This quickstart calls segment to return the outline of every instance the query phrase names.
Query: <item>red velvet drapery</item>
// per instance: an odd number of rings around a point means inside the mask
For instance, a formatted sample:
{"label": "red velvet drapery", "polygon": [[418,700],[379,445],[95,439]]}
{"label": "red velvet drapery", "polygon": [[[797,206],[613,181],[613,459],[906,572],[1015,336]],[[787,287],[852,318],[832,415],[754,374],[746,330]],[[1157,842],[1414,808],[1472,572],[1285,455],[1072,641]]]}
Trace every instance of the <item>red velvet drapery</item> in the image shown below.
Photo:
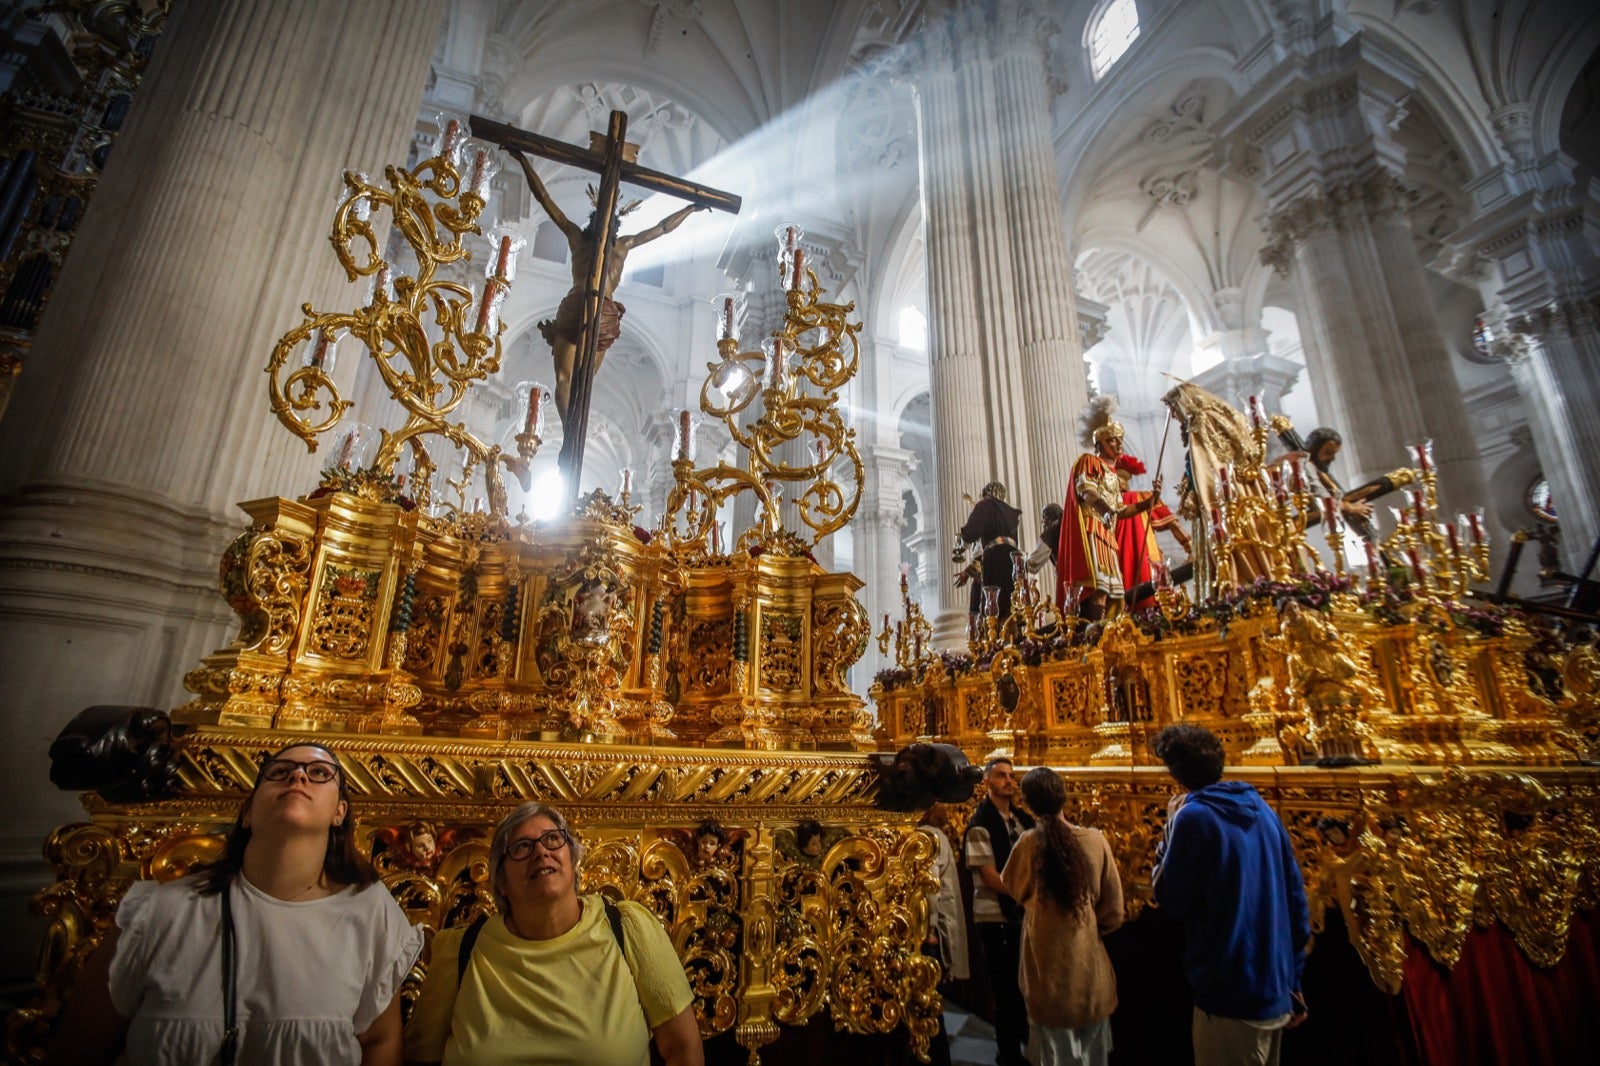
{"label": "red velvet drapery", "polygon": [[1575,913],[1565,954],[1558,965],[1546,971],[1532,964],[1501,925],[1470,933],[1457,966],[1447,971],[1414,942],[1405,963],[1402,997],[1422,1066],[1532,1066],[1600,1063],[1600,910]]}

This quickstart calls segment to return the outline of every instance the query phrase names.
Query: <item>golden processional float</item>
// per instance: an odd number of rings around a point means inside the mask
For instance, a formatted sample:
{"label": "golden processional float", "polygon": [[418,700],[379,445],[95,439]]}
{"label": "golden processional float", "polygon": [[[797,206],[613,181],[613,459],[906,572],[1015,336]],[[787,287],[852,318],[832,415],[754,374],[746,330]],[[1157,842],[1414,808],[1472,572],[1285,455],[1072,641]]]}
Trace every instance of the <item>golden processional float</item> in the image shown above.
{"label": "golden processional float", "polygon": [[[1573,910],[1596,903],[1600,821],[1595,760],[1600,653],[1511,611],[1465,604],[1466,585],[1487,576],[1488,548],[1480,515],[1440,528],[1430,453],[1419,449],[1407,510],[1361,582],[1347,568],[1336,506],[1325,510],[1334,571],[1309,550],[1308,519],[1323,507],[1301,468],[1265,463],[1267,425],[1188,385],[1168,397],[1189,438],[1198,583],[1194,597],[1162,580],[1155,613],[1084,626],[1022,580],[1011,617],[988,617],[965,655],[937,652],[917,604],[877,639],[895,664],[876,681],[877,724],[845,678],[872,636],[853,575],[824,572],[808,549],[849,521],[858,503],[862,468],[837,398],[859,365],[853,307],[827,303],[791,226],[779,230],[786,317],[762,351],[742,351],[727,300],[699,409],[727,429],[745,461],[696,466],[693,412],[680,412],[666,513],[646,532],[629,490],[589,493],[565,518],[541,524],[509,515],[504,476],[526,479],[542,433],[544,394],[531,390],[522,431],[504,445],[487,443],[450,418],[472,386],[499,370],[499,308],[514,277],[517,239],[497,233],[481,292],[441,276],[478,233],[493,159],[447,127],[436,155],[410,170],[347,174],[331,242],[350,279],[372,278],[371,297],[353,312],[306,312],[269,358],[272,409],[313,451],[349,410],[330,374],[338,332],[364,347],[404,416],[366,459],[360,433],[346,432],[314,493],[244,503],[251,525],[222,553],[221,590],[241,619],[239,636],[185,677],[194,698],[161,723],[135,716],[149,743],[124,758],[144,770],[84,796],[90,820],[57,829],[45,850],[59,877],[35,902],[50,924],[39,954],[40,1004],[12,1016],[7,1050],[29,1061],[132,880],[176,878],[212,856],[265,756],[308,733],[340,756],[357,803],[362,843],[405,911],[434,931],[490,909],[486,850],[492,825],[519,801],[548,800],[568,812],[587,847],[583,886],[638,900],[657,913],[681,953],[703,1035],[730,1033],[752,1054],[824,1013],[840,1032],[903,1034],[920,1058],[938,1026],[938,963],[922,955],[933,844],[912,827],[932,794],[960,795],[960,762],[923,743],[890,762],[869,752],[934,741],[1062,768],[1080,820],[1107,832],[1134,912],[1142,908],[1171,784],[1146,752],[1146,736],[1176,719],[1206,723],[1285,820],[1297,844],[1318,926],[1333,903],[1379,985],[1397,988],[1408,932],[1448,965],[1475,923],[1503,921],[1535,962],[1559,959]],[[725,547],[717,536],[717,510],[741,492],[755,497],[759,521]],[[410,275],[380,255],[374,212],[388,211],[417,264]],[[784,527],[780,502],[786,489],[807,536]]]}
{"label": "golden processional float", "polygon": [[[351,407],[330,376],[339,333],[366,349],[404,418],[363,462],[361,433],[346,433],[314,493],[243,503],[251,523],[221,555],[220,589],[240,618],[240,634],[184,678],[193,700],[170,713],[172,788],[151,798],[85,793],[89,821],[60,827],[45,849],[60,878],[36,900],[49,923],[38,966],[43,1002],[12,1017],[9,1052],[33,1060],[74,974],[111,924],[122,891],[136,878],[172,879],[220,853],[224,833],[269,753],[309,735],[339,756],[362,823],[360,840],[406,913],[432,931],[470,921],[493,906],[486,873],[491,829],[518,802],[549,801],[567,813],[585,844],[584,887],[640,901],[658,915],[682,957],[705,1036],[730,1032],[752,1053],[820,1014],[848,1033],[905,1032],[920,1053],[938,1027],[938,963],[921,955],[934,842],[914,829],[918,814],[878,810],[880,775],[868,711],[845,679],[871,634],[854,575],[824,572],[810,548],[848,522],[859,502],[862,467],[838,395],[859,368],[854,306],[828,303],[791,228],[780,245],[787,313],[764,352],[741,351],[730,300],[700,408],[727,428],[747,462],[695,465],[695,415],[680,413],[666,513],[646,532],[625,478],[619,497],[593,491],[564,518],[543,524],[508,514],[506,474],[526,481],[543,429],[544,392],[529,393],[523,430],[504,446],[483,441],[452,416],[472,386],[500,369],[500,305],[515,274],[517,238],[496,233],[481,292],[444,276],[479,229],[494,160],[450,124],[435,155],[409,170],[390,165],[380,181],[348,171],[330,239],[350,280],[372,279],[367,303],[347,313],[313,309],[277,343],[268,364],[273,412],[314,451]],[[760,522],[725,547],[716,533],[717,511],[740,492],[754,495]],[[386,212],[416,260],[413,274],[381,255],[377,213]],[[786,489],[809,535],[785,529],[778,515]]]}
{"label": "golden processional float", "polygon": [[[1194,596],[1155,566],[1154,609],[1088,624],[1061,608],[1018,566],[1011,615],[1001,619],[994,595],[970,633],[967,654],[933,651],[930,626],[901,579],[903,618],[884,618],[877,645],[892,661],[872,686],[881,727],[893,746],[926,739],[956,745],[974,757],[1001,746],[1014,750],[1019,764],[1061,766],[1077,821],[1102,829],[1118,859],[1131,914],[1144,908],[1171,785],[1147,741],[1173,721],[1203,724],[1223,741],[1233,776],[1252,782],[1282,817],[1302,864],[1316,931],[1334,906],[1375,983],[1392,994],[1400,989],[1409,935],[1446,967],[1454,967],[1470,930],[1501,922],[1533,963],[1548,967],[1562,959],[1574,912],[1600,903],[1600,655],[1592,627],[1556,628],[1540,618],[1470,596],[1470,586],[1490,577],[1490,549],[1483,512],[1441,516],[1430,440],[1411,447],[1415,466],[1389,473],[1384,488],[1405,492],[1390,535],[1361,538],[1366,576],[1351,570],[1339,501],[1318,486],[1302,452],[1267,462],[1269,433],[1292,437],[1287,419],[1267,415],[1252,396],[1249,417],[1197,386],[1184,382],[1164,396],[1189,445],[1182,508],[1194,533]],[[1319,524],[1334,568],[1327,568],[1309,542]]]}

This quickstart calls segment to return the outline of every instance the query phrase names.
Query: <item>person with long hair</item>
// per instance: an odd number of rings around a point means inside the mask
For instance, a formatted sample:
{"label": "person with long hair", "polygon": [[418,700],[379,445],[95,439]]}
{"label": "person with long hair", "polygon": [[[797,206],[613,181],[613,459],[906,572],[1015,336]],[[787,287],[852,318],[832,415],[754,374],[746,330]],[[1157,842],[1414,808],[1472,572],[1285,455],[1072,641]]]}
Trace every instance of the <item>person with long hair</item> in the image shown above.
{"label": "person with long hair", "polygon": [[703,1066],[704,1056],[692,990],[671,939],[650,909],[635,901],[612,902],[600,893],[580,894],[578,873],[585,849],[559,810],[530,801],[508,813],[495,830],[489,849],[489,884],[497,908],[493,916],[443,930],[435,937],[424,983],[405,1030],[405,1058],[408,1063],[442,1063],[446,1066],[551,1066],[574,1063],[649,1066],[651,1038],[666,1066]]}
{"label": "person with long hair", "polygon": [[221,858],[174,882],[139,881],[130,886],[117,911],[115,928],[87,964],[66,1009],[49,1061],[61,1063],[197,1064],[256,1066],[291,1062],[313,1066],[398,1066],[401,1060],[400,987],[422,949],[425,932],[411,924],[356,847],[345,775],[336,755],[317,744],[294,744],[266,760],[231,829]]}
{"label": "person with long hair", "polygon": [[1108,843],[1100,831],[1071,824],[1064,814],[1066,791],[1059,776],[1046,766],[1028,771],[1021,781],[1022,797],[1038,818],[1036,827],[1023,834],[1013,849],[1002,876],[1011,895],[1024,908],[1019,982],[1029,1018],[1028,1061],[1035,1066],[1105,1066],[1112,1044],[1110,1017],[1117,1005],[1116,980],[1102,937],[1120,926],[1123,918],[1123,898],[1119,874]]}

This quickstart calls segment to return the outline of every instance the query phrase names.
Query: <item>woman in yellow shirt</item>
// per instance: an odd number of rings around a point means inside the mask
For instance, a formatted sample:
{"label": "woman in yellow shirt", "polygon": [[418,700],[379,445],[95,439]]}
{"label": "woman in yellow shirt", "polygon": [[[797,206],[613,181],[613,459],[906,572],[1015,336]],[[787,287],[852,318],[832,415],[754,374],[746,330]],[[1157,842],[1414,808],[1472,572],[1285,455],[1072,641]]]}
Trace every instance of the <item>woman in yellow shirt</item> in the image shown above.
{"label": "woman in yellow shirt", "polygon": [[446,929],[435,937],[428,973],[404,1035],[406,1062],[480,1066],[591,1063],[648,1066],[651,1036],[667,1066],[703,1066],[703,1051],[689,985],[670,939],[647,908],[629,901],[610,906],[599,894],[579,896],[577,872],[583,849],[558,811],[537,803],[525,803],[498,825],[490,847],[490,884],[499,910],[465,946],[466,928]]}

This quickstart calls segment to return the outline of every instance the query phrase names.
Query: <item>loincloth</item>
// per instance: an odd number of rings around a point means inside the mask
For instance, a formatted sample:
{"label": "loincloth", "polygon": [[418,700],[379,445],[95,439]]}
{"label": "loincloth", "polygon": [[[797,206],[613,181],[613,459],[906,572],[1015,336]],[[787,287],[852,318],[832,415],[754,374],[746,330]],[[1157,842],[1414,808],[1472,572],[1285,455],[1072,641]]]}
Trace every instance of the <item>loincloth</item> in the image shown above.
{"label": "loincloth", "polygon": [[[583,331],[584,292],[576,289],[567,294],[560,303],[555,318],[538,322],[538,328],[546,343],[554,347],[558,339],[581,347]],[[626,308],[621,303],[608,298],[602,298],[597,352],[604,353],[620,335],[620,324]]]}

